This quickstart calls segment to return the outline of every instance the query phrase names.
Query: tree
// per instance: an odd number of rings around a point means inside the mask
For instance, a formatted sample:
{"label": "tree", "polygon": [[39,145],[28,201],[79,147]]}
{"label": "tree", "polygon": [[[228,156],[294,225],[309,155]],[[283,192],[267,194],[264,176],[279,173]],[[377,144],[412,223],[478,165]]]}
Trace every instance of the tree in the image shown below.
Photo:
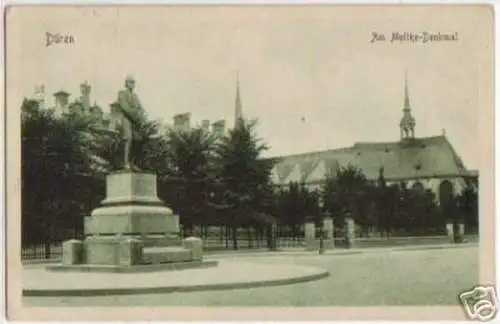
{"label": "tree", "polygon": [[216,147],[216,166],[217,170],[215,184],[218,189],[218,204],[225,207],[224,212],[226,219],[226,224],[230,225],[233,235],[233,248],[237,250],[237,228],[252,222],[253,216],[261,211],[269,208],[271,204],[272,186],[270,178],[273,162],[261,159],[261,154],[269,148],[257,136],[255,132],[256,121],[242,121],[239,127],[229,131],[228,135],[222,137]]}
{"label": "tree", "polygon": [[84,116],[69,114],[58,117],[54,113],[53,109],[40,109],[37,102],[29,100],[24,100],[21,108],[21,130],[22,142],[21,146],[22,198],[22,222],[23,244],[30,244],[44,242],[48,245],[50,240],[57,240],[65,237],[68,230],[81,231],[83,224],[82,215],[89,206],[89,194],[94,181],[83,182],[80,180],[95,177],[91,156],[95,146],[88,131],[92,121]]}
{"label": "tree", "polygon": [[478,194],[476,190],[471,186],[466,186],[457,197],[458,202],[459,210],[461,217],[464,221],[467,227],[468,231],[478,231]]}
{"label": "tree", "polygon": [[213,154],[214,148],[214,137],[199,127],[195,129],[185,130],[172,129],[166,132],[166,145],[163,158],[166,164],[163,168],[163,173],[161,177],[162,188],[161,193],[165,200],[175,211],[181,215],[180,220],[185,229],[192,230],[193,224],[206,224],[210,222],[209,216],[213,214],[207,198],[211,193],[214,176]]}
{"label": "tree", "polygon": [[348,211],[352,213],[355,221],[366,229],[370,226],[373,218],[369,215],[373,212],[373,192],[371,186],[360,169],[351,164],[338,168],[335,172],[327,173],[321,191],[325,204],[325,209],[332,215],[337,226],[344,226],[344,214]]}
{"label": "tree", "polygon": [[404,190],[399,194],[403,196],[404,204],[401,208],[403,211],[399,216],[400,227],[405,228],[407,234],[417,235],[426,234],[432,232],[435,234],[437,229],[444,228],[444,225],[441,219],[434,193],[430,189],[424,190],[413,187],[414,188]]}
{"label": "tree", "polygon": [[290,182],[287,189],[282,189],[278,192],[276,200],[278,204],[276,214],[280,220],[280,223],[290,227],[293,237],[297,236],[298,229],[305,221],[306,217],[319,214],[318,205],[318,201],[319,195],[315,192],[310,190],[302,183],[294,182]]}

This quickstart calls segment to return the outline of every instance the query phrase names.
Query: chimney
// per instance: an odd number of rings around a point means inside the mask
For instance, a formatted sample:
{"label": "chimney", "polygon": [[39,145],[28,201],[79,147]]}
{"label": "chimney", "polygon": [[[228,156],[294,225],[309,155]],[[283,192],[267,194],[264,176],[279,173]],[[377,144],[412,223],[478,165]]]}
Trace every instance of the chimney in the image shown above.
{"label": "chimney", "polygon": [[226,123],[224,119],[217,121],[212,124],[212,128],[213,132],[217,137],[221,137],[224,136],[225,130],[225,125]]}
{"label": "chimney", "polygon": [[108,105],[110,109],[108,118],[102,118],[108,120],[103,124],[108,124],[109,128],[114,131],[115,131],[118,125],[118,119],[120,115],[120,110],[121,110],[120,106],[118,102],[114,102]]}
{"label": "chimney", "polygon": [[120,106],[118,102],[114,102],[109,105],[110,109],[110,113],[112,114],[116,114],[120,112]]}
{"label": "chimney", "polygon": [[181,114],[178,114],[173,117],[174,121],[174,127],[180,129],[186,130],[190,129],[190,123],[191,113],[185,113]]}
{"label": "chimney", "polygon": [[201,127],[204,131],[209,132],[210,128],[210,120],[206,119],[201,121]]}
{"label": "chimney", "polygon": [[57,114],[67,113],[68,112],[68,108],[69,98],[70,94],[62,90],[61,90],[53,94],[54,98],[55,96],[55,110]]}
{"label": "chimney", "polygon": [[45,104],[45,86],[43,85],[39,85],[35,87],[35,92],[33,98],[33,100],[37,101],[40,109],[43,109]]}
{"label": "chimney", "polygon": [[84,83],[80,84],[80,89],[81,95],[80,100],[83,106],[83,110],[86,112],[89,112],[90,106],[90,100],[91,88],[90,84],[86,81]]}
{"label": "chimney", "polygon": [[174,115],[173,118],[173,123],[174,127],[180,127],[180,126],[182,123],[182,116],[180,115]]}

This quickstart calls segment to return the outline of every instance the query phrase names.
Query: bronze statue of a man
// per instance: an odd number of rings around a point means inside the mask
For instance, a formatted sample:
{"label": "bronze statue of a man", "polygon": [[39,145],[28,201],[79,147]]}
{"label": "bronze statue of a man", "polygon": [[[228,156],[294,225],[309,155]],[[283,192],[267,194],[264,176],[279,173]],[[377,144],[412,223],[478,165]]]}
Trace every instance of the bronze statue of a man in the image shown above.
{"label": "bronze statue of a man", "polygon": [[113,112],[112,110],[114,128],[121,134],[121,139],[124,145],[124,169],[132,169],[130,158],[130,152],[134,133],[140,125],[144,118],[144,110],[137,95],[134,91],[135,83],[135,79],[128,75],[125,81],[125,89],[118,91],[118,99]]}

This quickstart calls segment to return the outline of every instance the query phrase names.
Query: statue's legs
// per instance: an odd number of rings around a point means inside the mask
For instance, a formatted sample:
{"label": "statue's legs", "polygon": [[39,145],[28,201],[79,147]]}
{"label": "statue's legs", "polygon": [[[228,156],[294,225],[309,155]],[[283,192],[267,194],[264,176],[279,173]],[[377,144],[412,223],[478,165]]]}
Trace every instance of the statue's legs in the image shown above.
{"label": "statue's legs", "polygon": [[124,118],[123,129],[124,152],[124,168],[127,169],[131,169],[130,157],[130,153],[132,144],[132,126],[130,121],[126,118]]}
{"label": "statue's legs", "polygon": [[130,151],[132,142],[131,139],[125,139],[124,142],[124,169],[131,169],[130,160]]}

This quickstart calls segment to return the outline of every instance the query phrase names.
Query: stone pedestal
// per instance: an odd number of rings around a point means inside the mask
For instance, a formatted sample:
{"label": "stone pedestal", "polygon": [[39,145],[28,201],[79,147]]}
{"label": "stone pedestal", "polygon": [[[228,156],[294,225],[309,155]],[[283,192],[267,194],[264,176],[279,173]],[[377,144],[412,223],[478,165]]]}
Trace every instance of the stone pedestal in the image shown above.
{"label": "stone pedestal", "polygon": [[354,245],[355,237],[355,223],[353,219],[354,218],[346,218],[345,221],[345,228],[346,228],[345,232],[347,247],[351,247]]}
{"label": "stone pedestal", "polygon": [[319,247],[318,243],[316,239],[315,227],[315,223],[313,222],[306,222],[304,227],[305,229],[305,235],[306,251],[314,251],[318,249]]}
{"label": "stone pedestal", "polygon": [[179,218],[157,197],[156,178],[155,174],[143,173],[119,172],[108,175],[107,180],[107,195],[106,200],[102,201],[101,206],[93,211],[90,218],[85,223],[86,226],[85,231],[85,235],[114,235],[119,234],[128,235],[179,234]]}
{"label": "stone pedestal", "polygon": [[67,265],[74,265],[79,264],[83,262],[83,246],[81,241],[74,239],[72,239],[67,241],[63,242],[62,247],[62,264]]}
{"label": "stone pedestal", "polygon": [[143,257],[143,246],[141,241],[130,237],[123,240],[119,243],[118,251],[119,250],[118,264],[122,266],[129,266],[138,265],[142,263]]}
{"label": "stone pedestal", "polygon": [[118,236],[110,236],[112,237],[104,236],[90,236],[85,239],[84,243],[84,247],[86,264],[99,265],[119,265],[119,251],[120,243],[126,238]]}
{"label": "stone pedestal", "polygon": [[323,231],[325,235],[323,242],[323,247],[326,249],[332,249],[335,247],[334,234],[334,226],[333,219],[330,217],[325,217],[323,220]]}
{"label": "stone pedestal", "polygon": [[106,181],[106,199],[102,201],[101,206],[93,211],[90,217],[85,218],[85,233],[86,237],[83,243],[75,240],[68,241],[63,248],[63,265],[77,265],[84,259],[84,266],[93,266],[99,268],[112,266],[117,267],[128,267],[149,264],[168,264],[202,260],[202,240],[195,238],[191,238],[183,243],[179,236],[179,218],[157,197],[156,176],[150,173],[141,172],[119,171],[108,175]]}

